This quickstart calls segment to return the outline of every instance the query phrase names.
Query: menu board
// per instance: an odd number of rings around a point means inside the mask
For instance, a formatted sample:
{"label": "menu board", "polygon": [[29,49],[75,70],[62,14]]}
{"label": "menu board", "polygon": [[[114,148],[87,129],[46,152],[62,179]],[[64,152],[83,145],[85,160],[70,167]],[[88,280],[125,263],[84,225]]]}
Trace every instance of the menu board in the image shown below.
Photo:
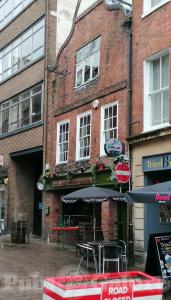
{"label": "menu board", "polygon": [[158,255],[159,260],[160,264],[161,272],[163,278],[171,278],[171,235],[169,236],[156,236],[155,239]]}
{"label": "menu board", "polygon": [[164,233],[150,234],[149,239],[147,255],[145,270],[145,273],[155,276],[162,276],[162,277],[167,279],[171,279],[171,232],[167,233]]}

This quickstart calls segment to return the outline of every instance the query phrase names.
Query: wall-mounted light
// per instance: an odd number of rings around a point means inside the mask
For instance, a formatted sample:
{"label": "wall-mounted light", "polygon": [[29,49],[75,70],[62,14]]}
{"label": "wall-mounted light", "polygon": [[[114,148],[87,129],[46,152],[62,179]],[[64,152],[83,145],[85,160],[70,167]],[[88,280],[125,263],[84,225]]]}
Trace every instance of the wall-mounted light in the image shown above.
{"label": "wall-mounted light", "polygon": [[97,99],[93,101],[93,108],[96,109],[98,108],[99,104],[99,100]]}

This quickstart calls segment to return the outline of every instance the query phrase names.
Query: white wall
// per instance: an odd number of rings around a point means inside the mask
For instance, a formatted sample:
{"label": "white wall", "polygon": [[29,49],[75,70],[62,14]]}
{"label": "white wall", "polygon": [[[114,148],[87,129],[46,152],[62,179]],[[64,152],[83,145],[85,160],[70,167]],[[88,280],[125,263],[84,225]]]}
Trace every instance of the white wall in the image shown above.
{"label": "white wall", "polygon": [[73,18],[76,6],[78,0],[58,0],[57,3],[57,35],[56,48],[56,52],[57,54],[60,48],[67,38],[71,30]]}

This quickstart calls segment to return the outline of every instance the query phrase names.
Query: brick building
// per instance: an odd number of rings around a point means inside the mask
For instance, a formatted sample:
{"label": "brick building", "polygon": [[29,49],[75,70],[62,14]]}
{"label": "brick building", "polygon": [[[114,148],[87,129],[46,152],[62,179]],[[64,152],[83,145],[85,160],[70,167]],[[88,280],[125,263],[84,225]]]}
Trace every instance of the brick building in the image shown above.
{"label": "brick building", "polygon": [[[45,220],[45,230],[50,225],[56,225],[61,216],[66,224],[75,225],[84,220],[89,222],[92,215],[92,206],[83,202],[70,205],[60,203],[61,196],[81,187],[86,187],[94,184],[105,187],[110,187],[120,190],[120,186],[115,180],[111,179],[114,159],[106,156],[104,146],[106,140],[113,137],[119,139],[124,145],[127,153],[127,146],[125,140],[128,128],[128,64],[128,39],[127,30],[130,26],[130,20],[120,8],[109,10],[104,1],[87,1],[93,4],[80,12],[80,8],[84,1],[78,1],[74,22],[71,33],[59,52],[56,65],[49,78],[47,134],[46,164],[47,168],[45,185],[46,189],[45,200],[46,213]],[[114,238],[118,237],[126,239],[127,235],[127,205],[123,203],[117,203],[109,201],[96,206],[96,215],[97,225],[102,227],[106,238]],[[123,191],[129,187],[122,185]]]}
{"label": "brick building", "polygon": [[[171,176],[171,149],[170,144],[171,132],[171,128],[170,124],[171,120],[170,97],[170,57],[171,37],[170,33],[171,27],[170,23],[171,13],[171,2],[166,0],[151,1],[147,0],[139,1],[133,0],[133,83],[132,87],[133,91],[132,100],[132,117],[131,136],[128,140],[132,153],[133,163],[133,188],[138,188],[147,185],[170,180]],[[171,220],[171,206],[161,205],[136,204],[134,210],[135,242],[135,251],[140,254],[144,254],[147,250],[148,238],[150,233],[166,232],[170,232]]]}
{"label": "brick building", "polygon": [[[0,155],[1,159],[0,174],[0,218],[3,230],[5,225],[5,230],[10,228],[12,222],[26,217],[29,223],[30,231],[36,234],[41,234],[42,212],[42,193],[35,187],[43,167],[43,133],[44,111],[46,96],[46,75],[45,67],[49,64],[53,64],[56,56],[56,18],[53,13],[57,8],[56,0],[49,1],[41,0],[2,0],[0,3]],[[47,50],[47,43],[49,46]]]}

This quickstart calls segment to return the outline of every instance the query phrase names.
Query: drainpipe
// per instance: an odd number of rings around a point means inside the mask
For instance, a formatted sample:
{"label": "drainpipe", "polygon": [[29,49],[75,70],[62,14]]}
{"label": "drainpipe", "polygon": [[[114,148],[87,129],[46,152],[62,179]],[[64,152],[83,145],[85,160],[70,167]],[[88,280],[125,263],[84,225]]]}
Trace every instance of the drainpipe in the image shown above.
{"label": "drainpipe", "polygon": [[[128,130],[127,133],[127,137],[130,137],[132,133],[131,127],[132,119],[132,30],[131,25],[132,27],[132,20],[130,16],[124,23],[123,25],[127,33],[128,42],[127,47],[128,45],[128,66],[127,64],[128,70],[127,90],[127,108],[128,106],[127,125]],[[129,205],[128,214],[129,221],[128,234],[128,244],[129,262],[132,266],[133,265],[134,259],[134,252],[133,233],[133,209],[132,204]],[[132,152],[130,147],[128,145],[128,149],[130,161],[132,160]],[[129,188],[130,189],[132,189],[132,185],[130,181]]]}

